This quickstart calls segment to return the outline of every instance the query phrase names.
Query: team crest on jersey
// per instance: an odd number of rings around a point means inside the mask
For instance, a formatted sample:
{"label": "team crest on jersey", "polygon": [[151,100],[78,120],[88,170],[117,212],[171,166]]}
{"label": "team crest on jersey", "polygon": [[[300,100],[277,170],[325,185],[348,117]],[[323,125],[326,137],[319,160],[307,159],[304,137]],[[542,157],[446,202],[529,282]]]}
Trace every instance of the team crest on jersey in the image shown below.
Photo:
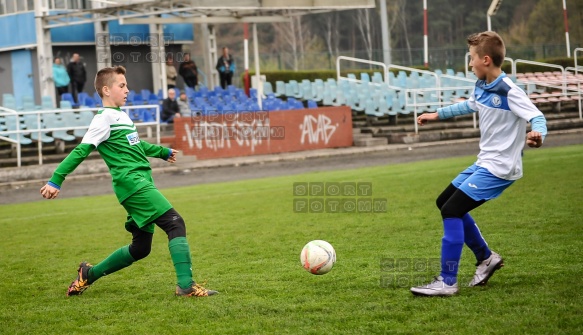
{"label": "team crest on jersey", "polygon": [[497,95],[493,95],[491,99],[492,105],[495,107],[500,107],[502,103],[501,98]]}
{"label": "team crest on jersey", "polygon": [[134,132],[127,135],[126,136],[127,140],[128,138],[128,143],[131,145],[135,145],[141,142],[140,141],[140,140],[137,132]]}

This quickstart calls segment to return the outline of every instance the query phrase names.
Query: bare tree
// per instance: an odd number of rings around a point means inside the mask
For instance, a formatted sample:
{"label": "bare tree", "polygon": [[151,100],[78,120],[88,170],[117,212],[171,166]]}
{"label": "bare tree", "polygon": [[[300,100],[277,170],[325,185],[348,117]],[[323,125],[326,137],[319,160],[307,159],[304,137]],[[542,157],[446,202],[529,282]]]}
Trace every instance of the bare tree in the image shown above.
{"label": "bare tree", "polygon": [[274,39],[283,43],[273,47],[280,53],[287,47],[291,48],[292,59],[290,60],[286,59],[285,61],[296,71],[298,70],[298,45],[296,37],[296,21],[292,18],[289,23],[273,23],[272,25],[278,37],[279,38]]}
{"label": "bare tree", "polygon": [[297,17],[292,17],[292,21],[296,20],[296,23],[295,28],[296,26],[299,42],[300,54],[301,68],[304,69],[305,67],[305,50],[304,37],[304,33],[308,33],[303,29],[302,24],[301,16],[295,16]]}
{"label": "bare tree", "polygon": [[412,59],[411,47],[408,34],[407,23],[406,3],[404,0],[400,0],[398,1],[399,11],[399,19],[402,25],[405,41],[408,54],[409,61],[409,65],[412,65],[413,62]]}
{"label": "bare tree", "polygon": [[364,45],[368,58],[368,59],[372,60],[372,41],[371,37],[370,18],[368,9],[357,9],[357,16],[358,28],[361,34]]}
{"label": "bare tree", "polygon": [[338,54],[338,30],[336,22],[337,20],[337,12],[332,12],[324,16],[324,32],[326,45],[328,54],[335,58]]}

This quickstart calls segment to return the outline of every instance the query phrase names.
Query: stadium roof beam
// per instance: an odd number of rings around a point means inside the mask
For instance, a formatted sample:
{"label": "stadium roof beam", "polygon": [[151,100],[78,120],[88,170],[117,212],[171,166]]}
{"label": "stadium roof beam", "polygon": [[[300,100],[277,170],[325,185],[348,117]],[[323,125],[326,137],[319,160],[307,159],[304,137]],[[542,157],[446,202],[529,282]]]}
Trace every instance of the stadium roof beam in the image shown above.
{"label": "stadium roof beam", "polygon": [[[267,17],[277,17],[311,14],[333,11],[362,8],[375,8],[375,0],[237,0],[223,0],[221,6],[217,6],[216,0],[204,0],[176,1],[164,0],[160,1],[112,0],[92,0],[94,8],[74,11],[67,10],[53,13],[44,12],[42,16],[45,22],[44,28],[48,29],[65,26],[113,20],[127,21],[125,23],[137,23],[127,20],[132,19],[148,20],[148,16],[167,14],[178,20],[170,23],[189,23],[193,21],[179,21],[183,18],[199,17],[198,21],[206,18],[208,23],[226,23],[237,22],[260,23],[274,21],[267,21]],[[232,22],[216,21],[220,18],[232,18]]]}
{"label": "stadium roof beam", "polygon": [[[48,31],[53,28],[83,24],[96,24],[102,22],[117,20],[121,24],[150,24],[150,30],[161,32],[161,25],[167,23],[199,23],[205,27],[203,34],[211,41],[216,41],[212,24],[233,23],[250,23],[254,25],[258,23],[287,22],[294,16],[344,10],[375,7],[375,0],[222,0],[219,7],[216,0],[90,0],[92,8],[80,10],[49,10],[48,0],[34,0],[37,30],[44,34],[37,34],[37,46],[45,44],[50,45],[50,35]],[[204,58],[212,72],[212,61],[216,62],[216,45],[209,45],[209,59]],[[50,61],[39,62],[43,67],[44,71],[52,76],[52,67]],[[46,80],[41,79],[40,84],[44,91],[52,85]],[[165,78],[165,67],[161,65],[161,69],[153,69],[154,73],[158,73]],[[104,58],[103,65],[107,65],[110,60]],[[49,61],[52,56],[50,51],[46,56]],[[107,48],[99,51],[103,54],[107,53]]]}
{"label": "stadium roof beam", "polygon": [[273,16],[256,16],[234,17],[189,17],[181,16],[161,18],[137,18],[121,19],[119,20],[120,24],[149,24],[154,21],[159,24],[167,24],[188,23],[199,24],[203,23],[214,24],[239,23],[266,23],[289,22],[291,18],[281,15],[275,15]]}

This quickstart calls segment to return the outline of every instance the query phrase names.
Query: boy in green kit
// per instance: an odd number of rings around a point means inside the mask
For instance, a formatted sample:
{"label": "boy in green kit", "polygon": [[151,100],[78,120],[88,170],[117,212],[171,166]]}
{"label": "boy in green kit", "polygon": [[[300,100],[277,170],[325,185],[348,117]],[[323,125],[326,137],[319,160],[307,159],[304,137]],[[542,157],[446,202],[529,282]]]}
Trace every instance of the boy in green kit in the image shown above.
{"label": "boy in green kit", "polygon": [[176,271],[177,279],[176,295],[199,297],[214,295],[217,291],[209,290],[193,282],[190,250],[186,237],[186,229],[184,221],[164,196],[154,186],[151,167],[147,157],[157,157],[172,163],[176,161],[176,150],[148,143],[140,140],[136,127],[127,114],[119,108],[126,103],[128,91],[125,75],[126,71],[123,66],[102,68],[97,74],[95,80],[95,88],[102,99],[104,107],[96,114],[80,144],[60,163],[49,182],[39,191],[45,199],[54,199],[58,196],[62,184],[66,177],[96,148],[111,172],[114,193],[128,214],[125,228],[133,235],[131,244],[118,249],[104,260],[94,266],[86,262],[80,263],[77,277],[68,288],[67,296],[80,295],[94,282],[103,276],[116,272],[149,255],[155,226],[160,227],[168,236],[170,253]]}

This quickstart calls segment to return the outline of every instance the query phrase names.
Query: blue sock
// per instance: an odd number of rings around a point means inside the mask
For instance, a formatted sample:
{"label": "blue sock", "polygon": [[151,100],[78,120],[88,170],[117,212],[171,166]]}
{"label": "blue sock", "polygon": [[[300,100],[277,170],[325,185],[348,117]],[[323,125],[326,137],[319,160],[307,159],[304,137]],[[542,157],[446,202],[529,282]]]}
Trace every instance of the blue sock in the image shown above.
{"label": "blue sock", "polygon": [[467,246],[473,251],[478,262],[480,262],[486,259],[491,256],[491,251],[488,246],[475,222],[468,212],[462,218],[463,222],[464,232],[464,241]]}
{"label": "blue sock", "polygon": [[441,262],[441,271],[440,275],[444,278],[444,282],[449,285],[454,285],[457,281],[457,276],[459,264],[461,257],[464,240],[464,227],[462,219],[458,218],[443,218],[444,230],[444,235],[442,239]]}

